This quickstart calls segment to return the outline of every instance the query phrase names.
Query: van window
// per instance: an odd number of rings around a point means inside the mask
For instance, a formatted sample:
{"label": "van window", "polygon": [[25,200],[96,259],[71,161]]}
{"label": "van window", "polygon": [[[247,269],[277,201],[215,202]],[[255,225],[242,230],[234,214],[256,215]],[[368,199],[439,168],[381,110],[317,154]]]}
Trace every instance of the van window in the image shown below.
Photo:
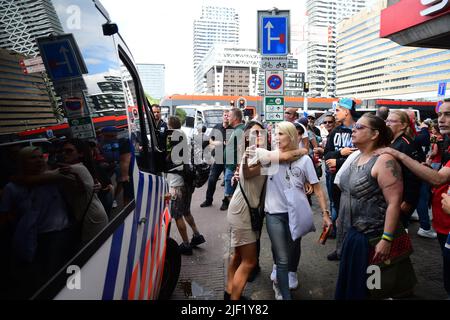
{"label": "van window", "polygon": [[204,112],[205,122],[205,126],[208,128],[212,128],[216,125],[218,124],[222,124],[224,110],[205,110]]}
{"label": "van window", "polygon": [[182,126],[192,128],[194,128],[195,120],[196,113],[194,108],[176,108],[176,112],[175,115],[180,118],[180,123],[181,121]]}
{"label": "van window", "polygon": [[125,47],[119,45],[119,53],[120,59],[123,64],[122,69],[122,79],[124,85],[128,114],[129,128],[131,135],[130,140],[138,166],[141,171],[147,172],[155,174],[159,174],[163,172],[163,166],[162,159],[164,147],[159,145],[158,140],[165,141],[165,137],[158,137],[157,134],[155,120],[148,101],[145,96],[139,77],[138,73],[134,65],[126,51]]}
{"label": "van window", "polygon": [[[77,138],[69,143],[56,139],[50,144],[33,141],[26,145],[38,146],[38,149],[26,148],[24,144],[0,146],[1,162],[7,162],[8,174],[4,175],[2,168],[0,207],[0,298],[19,299],[29,299],[59,271],[68,261],[95,242],[101,242],[101,235],[108,226],[113,215],[102,201],[100,195],[89,197],[95,185],[109,186],[109,171],[121,148],[114,142],[107,145],[108,152],[101,157],[97,152],[99,134],[102,128],[108,127],[108,134],[128,137],[126,116],[119,57],[114,39],[103,35],[102,26],[108,21],[95,7],[93,0],[75,1],[82,22],[78,23],[73,10],[68,10],[74,3],[66,0],[38,1],[44,10],[28,10],[26,2],[8,1],[9,6],[20,26],[6,29],[7,35],[0,51],[0,64],[10,70],[0,75],[0,82],[7,88],[9,99],[15,102],[9,107],[24,106],[22,114],[10,114],[8,122],[0,123],[3,133],[18,134],[31,129],[39,130],[51,125],[57,125],[67,129],[55,129],[55,138]],[[42,56],[46,68],[44,72],[24,74],[19,65],[19,59],[30,59]],[[80,181],[62,175],[54,174],[49,178],[49,169],[57,172],[62,163],[75,171]],[[97,223],[88,230],[76,223],[86,217],[91,220],[94,215]],[[96,160],[108,158],[112,161],[103,167],[105,175],[100,174],[101,165],[92,159],[96,155]],[[61,73],[54,68],[55,64],[71,64]],[[83,162],[75,157],[69,157],[76,152],[83,154]],[[64,52],[75,58],[70,60],[58,54]],[[23,180],[19,185],[11,177]],[[33,32],[38,29],[46,31]],[[73,74],[73,70],[81,71]]]}

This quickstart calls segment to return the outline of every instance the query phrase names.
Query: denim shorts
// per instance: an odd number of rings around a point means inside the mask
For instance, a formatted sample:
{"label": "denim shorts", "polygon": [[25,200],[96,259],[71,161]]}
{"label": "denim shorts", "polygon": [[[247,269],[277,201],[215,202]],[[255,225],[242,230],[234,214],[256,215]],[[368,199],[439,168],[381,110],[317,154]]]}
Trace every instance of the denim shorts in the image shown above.
{"label": "denim shorts", "polygon": [[234,175],[234,171],[230,170],[227,168],[226,167],[224,176],[225,184],[225,196],[232,196],[234,192],[235,188],[235,185],[234,188],[231,184],[231,180]]}

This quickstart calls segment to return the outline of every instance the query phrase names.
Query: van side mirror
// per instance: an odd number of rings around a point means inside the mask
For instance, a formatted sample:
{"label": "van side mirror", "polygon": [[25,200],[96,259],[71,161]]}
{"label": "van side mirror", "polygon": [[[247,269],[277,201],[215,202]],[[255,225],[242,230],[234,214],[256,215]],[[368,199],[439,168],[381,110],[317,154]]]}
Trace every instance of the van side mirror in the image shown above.
{"label": "van side mirror", "polygon": [[117,24],[113,23],[107,23],[102,25],[103,30],[103,34],[106,36],[110,36],[118,33],[118,28]]}

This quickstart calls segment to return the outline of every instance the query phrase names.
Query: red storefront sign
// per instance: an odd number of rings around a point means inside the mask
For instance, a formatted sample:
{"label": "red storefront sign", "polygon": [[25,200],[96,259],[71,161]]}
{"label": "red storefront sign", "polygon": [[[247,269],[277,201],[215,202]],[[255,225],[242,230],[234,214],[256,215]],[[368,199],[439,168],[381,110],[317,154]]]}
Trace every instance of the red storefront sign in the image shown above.
{"label": "red storefront sign", "polygon": [[380,30],[380,37],[384,38],[396,33],[431,20],[435,19],[444,15],[450,14],[450,0],[402,0],[397,3],[381,11]]}

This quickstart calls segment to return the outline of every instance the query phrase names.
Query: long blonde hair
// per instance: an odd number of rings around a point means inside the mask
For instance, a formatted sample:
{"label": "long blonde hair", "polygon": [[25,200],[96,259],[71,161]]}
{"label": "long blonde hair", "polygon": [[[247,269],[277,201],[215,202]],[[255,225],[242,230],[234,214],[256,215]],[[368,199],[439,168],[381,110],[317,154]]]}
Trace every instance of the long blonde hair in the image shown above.
{"label": "long blonde hair", "polygon": [[279,131],[288,136],[289,136],[290,140],[289,149],[292,150],[297,149],[299,144],[298,138],[298,134],[295,126],[293,123],[285,121],[278,123],[277,130]]}
{"label": "long blonde hair", "polygon": [[411,127],[411,123],[410,118],[406,112],[399,110],[393,110],[389,112],[399,117],[400,121],[402,124],[406,124],[406,128],[404,130],[404,134],[410,138],[413,139],[414,137],[414,133]]}

